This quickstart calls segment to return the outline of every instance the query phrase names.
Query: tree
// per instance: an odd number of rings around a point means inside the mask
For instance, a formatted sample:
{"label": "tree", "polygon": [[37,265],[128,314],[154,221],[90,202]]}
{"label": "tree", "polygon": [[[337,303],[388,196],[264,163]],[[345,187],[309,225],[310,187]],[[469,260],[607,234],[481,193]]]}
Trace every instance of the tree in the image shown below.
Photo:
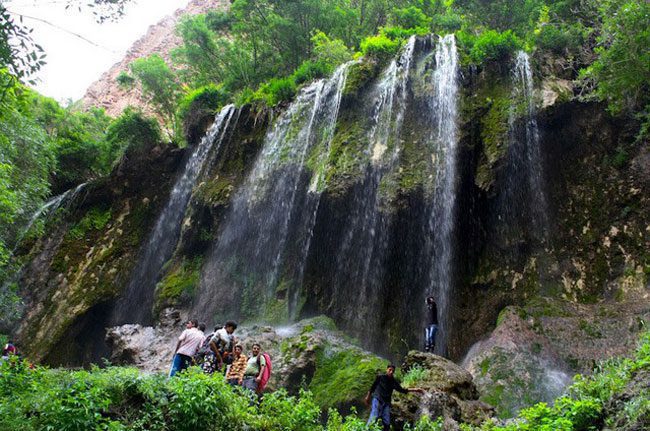
{"label": "tree", "polygon": [[645,109],[647,115],[650,108],[650,32],[650,3],[643,1],[617,1],[603,2],[600,11],[603,23],[596,50],[599,58],[583,72],[583,77],[592,80],[596,86],[595,94],[602,100],[606,100],[611,111],[616,114],[623,113],[629,114]]}
{"label": "tree", "polygon": [[158,114],[163,118],[167,125],[174,126],[174,116],[178,102],[182,94],[181,87],[177,81],[174,73],[169,67],[162,57],[160,57],[157,53],[145,58],[140,58],[131,63],[130,68],[132,73],[141,86],[143,95],[148,98],[150,102],[155,108]]}

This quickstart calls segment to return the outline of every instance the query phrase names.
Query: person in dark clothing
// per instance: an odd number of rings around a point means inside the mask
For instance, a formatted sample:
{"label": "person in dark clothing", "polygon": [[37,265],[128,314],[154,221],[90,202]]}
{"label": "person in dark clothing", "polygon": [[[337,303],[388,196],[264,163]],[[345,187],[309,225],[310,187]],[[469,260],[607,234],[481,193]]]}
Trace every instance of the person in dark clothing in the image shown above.
{"label": "person in dark clothing", "polygon": [[435,339],[438,328],[438,323],[437,308],[436,303],[433,297],[429,296],[426,300],[427,310],[427,325],[425,329],[425,352],[433,352],[435,347]]}
{"label": "person in dark clothing", "polygon": [[391,363],[387,368],[385,374],[377,376],[365,398],[365,403],[369,404],[372,396],[371,414],[367,423],[368,426],[378,418],[381,418],[384,431],[388,431],[390,427],[390,413],[392,393],[395,390],[402,393],[413,392],[423,393],[425,390],[418,388],[403,388],[399,382],[394,377],[395,366]]}

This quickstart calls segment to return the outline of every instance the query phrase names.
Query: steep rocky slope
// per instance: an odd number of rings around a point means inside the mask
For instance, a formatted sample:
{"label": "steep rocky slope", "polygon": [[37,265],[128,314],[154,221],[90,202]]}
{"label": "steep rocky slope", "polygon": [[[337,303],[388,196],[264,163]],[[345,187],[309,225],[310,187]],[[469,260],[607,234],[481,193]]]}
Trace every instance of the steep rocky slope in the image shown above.
{"label": "steep rocky slope", "polygon": [[118,116],[128,106],[140,107],[146,112],[151,110],[137,88],[127,90],[120,88],[115,78],[123,71],[128,71],[129,64],[138,58],[146,57],[155,53],[160,55],[171,64],[169,56],[172,49],[180,45],[181,41],[174,31],[176,24],[183,15],[188,14],[192,15],[203,13],[211,9],[227,9],[231,3],[226,0],[190,0],[186,7],[178,10],[172,15],[165,18],[157,24],[150,26],[146,34],[133,44],[122,60],[114,65],[89,87],[81,101],[83,107],[100,107],[105,109],[109,116]]}

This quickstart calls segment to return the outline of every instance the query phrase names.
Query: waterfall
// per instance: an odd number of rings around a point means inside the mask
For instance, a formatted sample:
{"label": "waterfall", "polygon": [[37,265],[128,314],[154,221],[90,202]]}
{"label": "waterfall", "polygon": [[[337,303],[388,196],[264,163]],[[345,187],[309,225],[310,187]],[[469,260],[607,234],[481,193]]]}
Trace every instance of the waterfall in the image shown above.
{"label": "waterfall", "polygon": [[347,322],[356,329],[367,330],[370,324],[376,329],[380,326],[372,323],[372,315],[380,315],[377,311],[383,298],[380,291],[383,281],[384,261],[387,249],[387,223],[386,216],[381,214],[382,196],[380,192],[380,184],[396,169],[401,147],[400,136],[406,105],[409,76],[415,45],[415,37],[410,37],[399,58],[393,60],[385,70],[374,90],[374,105],[372,110],[364,157],[368,160],[364,177],[357,190],[336,256],[336,266],[328,308],[331,314],[339,316],[339,320]]}
{"label": "waterfall", "polygon": [[132,323],[148,323],[151,318],[151,312],[154,290],[164,263],[170,258],[177,243],[181,230],[183,218],[194,186],[204,166],[211,149],[216,153],[225,135],[236,108],[232,105],[228,105],[218,113],[213,124],[188,158],[182,174],[176,182],[172,190],[168,201],[157,220],[145,246],[141,251],[137,264],[123,296],[118,301],[113,318],[113,324]]}
{"label": "waterfall", "polygon": [[453,238],[456,208],[458,142],[457,129],[458,107],[458,55],[454,35],[450,34],[439,39],[435,52],[436,68],[433,77],[434,91],[430,100],[433,117],[433,157],[436,161],[435,186],[433,205],[429,222],[429,229],[433,238],[432,250],[433,262],[430,268],[428,294],[433,294],[438,305],[439,329],[436,339],[435,353],[445,355],[447,351],[447,340],[449,339],[451,302],[450,297],[453,285],[454,265],[454,243]]}
{"label": "waterfall", "polygon": [[[543,179],[543,173],[539,131],[537,123],[532,71],[530,65],[528,53],[521,51],[517,55],[515,66],[513,70],[513,100],[523,103],[524,109],[523,118],[524,122],[525,136],[524,161],[524,168],[527,173],[528,190],[529,216],[538,239],[542,241],[546,240],[548,228],[548,208]],[[512,107],[509,119],[510,131],[514,130],[515,109]]]}
{"label": "waterfall", "polygon": [[498,219],[495,223],[495,228],[502,241],[512,245],[516,257],[517,249],[526,244],[543,244],[548,238],[548,209],[543,176],[543,165],[540,147],[540,139],[536,116],[534,96],[533,78],[528,55],[524,52],[519,52],[511,71],[512,88],[510,109],[508,119],[508,149],[504,178],[497,203]]}
{"label": "waterfall", "polygon": [[50,199],[34,212],[25,226],[21,231],[16,241],[12,250],[13,255],[20,244],[25,236],[30,230],[36,221],[44,215],[50,215],[55,213],[63,204],[72,202],[77,195],[84,189],[87,183],[81,183],[73,189],[67,190],[63,193]]}
{"label": "waterfall", "polygon": [[[306,177],[306,164],[308,155],[317,150],[316,160],[327,159],[349,65],[349,63],[338,68],[330,79],[316,81],[300,91],[296,99],[278,119],[265,137],[263,148],[246,180],[232,200],[231,207],[222,224],[221,232],[202,270],[200,286],[194,307],[196,313],[207,318],[221,311],[220,303],[240,304],[239,310],[246,317],[264,318],[256,313],[274,299],[289,302],[280,306],[289,312],[292,307],[295,311],[299,287],[295,278],[301,279],[318,206],[323,172],[317,171],[312,179]],[[282,265],[292,259],[292,265]],[[298,239],[290,243],[289,237]]]}

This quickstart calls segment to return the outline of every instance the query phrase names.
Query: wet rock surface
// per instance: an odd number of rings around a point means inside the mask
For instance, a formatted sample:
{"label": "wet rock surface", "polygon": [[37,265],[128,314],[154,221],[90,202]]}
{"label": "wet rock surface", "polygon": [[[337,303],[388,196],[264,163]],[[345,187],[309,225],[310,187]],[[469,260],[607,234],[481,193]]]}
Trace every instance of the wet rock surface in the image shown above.
{"label": "wet rock surface", "polygon": [[[277,327],[262,325],[240,326],[235,333],[246,354],[250,355],[253,343],[259,343],[272,359],[272,376],[267,390],[285,389],[292,394],[297,394],[302,387],[307,387],[314,393],[316,402],[325,407],[336,406],[346,411],[353,406],[363,409],[362,401],[374,378],[388,362],[360,348],[338,331],[331,320],[322,316],[301,321],[292,325]],[[152,327],[130,324],[108,328],[106,341],[111,350],[110,362],[122,365],[133,365],[146,372],[168,372],[177,340],[184,327],[184,322],[188,319],[184,312],[167,308],[162,312],[159,325]]]}
{"label": "wet rock surface", "polygon": [[458,429],[459,423],[466,423],[479,424],[494,415],[494,408],[486,403],[479,400],[479,393],[469,372],[449,360],[433,354],[415,351],[410,351],[404,360],[402,371],[408,373],[416,368],[420,377],[410,386],[425,389],[425,394],[404,394],[394,393],[393,410],[396,426],[400,428],[407,422],[416,422],[421,416],[428,416],[433,419],[443,417],[445,430]]}
{"label": "wet rock surface", "polygon": [[499,417],[509,417],[515,415],[519,409],[530,406],[538,402],[549,402],[561,395],[575,373],[590,374],[598,362],[607,358],[624,356],[634,351],[639,336],[650,316],[650,307],[646,292],[638,290],[635,294],[629,293],[628,300],[620,302],[612,301],[595,304],[579,304],[545,298],[539,299],[525,307],[508,307],[500,315],[496,328],[491,335],[472,346],[462,365],[470,371],[481,394],[481,400],[499,406]]}

